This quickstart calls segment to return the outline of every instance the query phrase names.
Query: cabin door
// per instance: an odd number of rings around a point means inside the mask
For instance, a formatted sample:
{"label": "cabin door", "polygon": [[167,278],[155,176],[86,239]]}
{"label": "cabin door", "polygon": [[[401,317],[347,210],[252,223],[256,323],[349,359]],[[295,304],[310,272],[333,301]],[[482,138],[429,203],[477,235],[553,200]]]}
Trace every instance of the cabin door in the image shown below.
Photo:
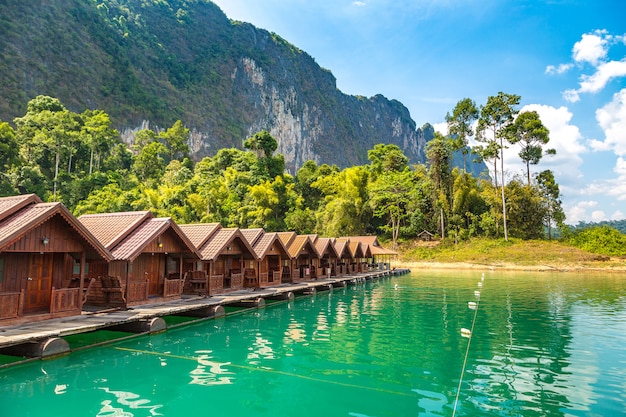
{"label": "cabin door", "polygon": [[44,254],[32,254],[29,258],[29,270],[27,280],[25,299],[25,309],[32,311],[49,309],[51,296],[52,282],[52,277],[53,253],[46,253]]}
{"label": "cabin door", "polygon": [[146,268],[146,275],[149,279],[149,296],[157,296],[163,293],[159,291],[159,278],[163,276],[164,266],[164,261],[162,255],[157,254],[147,257]]}

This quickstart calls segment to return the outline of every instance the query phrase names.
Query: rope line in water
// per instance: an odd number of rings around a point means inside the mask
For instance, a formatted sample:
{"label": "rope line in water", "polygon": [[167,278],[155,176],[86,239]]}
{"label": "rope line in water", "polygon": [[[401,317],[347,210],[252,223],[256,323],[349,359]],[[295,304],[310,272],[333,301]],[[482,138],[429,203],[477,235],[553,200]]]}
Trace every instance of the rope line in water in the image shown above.
{"label": "rope line in water", "polygon": [[[270,373],[286,376],[318,382],[346,387],[366,390],[401,396],[414,397],[417,395],[410,393],[395,391],[379,388],[358,385],[326,380],[292,373],[265,368],[260,368],[244,365],[240,365],[229,363],[225,363],[224,366],[226,366],[255,371]],[[119,347],[114,347],[114,349],[136,353],[140,353],[171,358],[197,362],[199,358],[188,356],[184,356],[152,351],[143,350]]]}
{"label": "rope line in water", "polygon": [[480,302],[480,295],[476,302],[476,307],[474,310],[474,315],[472,321],[471,327],[465,354],[460,376],[459,382],[456,394],[453,408],[452,417],[455,417],[456,413],[463,380],[470,349],[471,343],[473,336],[474,328]]}

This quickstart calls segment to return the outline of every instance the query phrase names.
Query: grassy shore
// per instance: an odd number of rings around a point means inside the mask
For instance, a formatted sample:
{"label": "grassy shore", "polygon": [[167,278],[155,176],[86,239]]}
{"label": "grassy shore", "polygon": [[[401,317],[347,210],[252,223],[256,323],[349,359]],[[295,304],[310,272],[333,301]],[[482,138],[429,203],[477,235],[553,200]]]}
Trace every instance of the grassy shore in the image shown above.
{"label": "grassy shore", "polygon": [[584,251],[557,241],[526,241],[511,239],[507,242],[502,239],[475,239],[457,244],[451,242],[420,242],[416,241],[402,243],[399,248],[400,255],[394,265],[401,267],[418,268],[422,267],[437,268],[471,269],[478,268],[522,270],[533,271],[578,271],[593,270],[609,272],[626,273],[626,257],[609,257]]}

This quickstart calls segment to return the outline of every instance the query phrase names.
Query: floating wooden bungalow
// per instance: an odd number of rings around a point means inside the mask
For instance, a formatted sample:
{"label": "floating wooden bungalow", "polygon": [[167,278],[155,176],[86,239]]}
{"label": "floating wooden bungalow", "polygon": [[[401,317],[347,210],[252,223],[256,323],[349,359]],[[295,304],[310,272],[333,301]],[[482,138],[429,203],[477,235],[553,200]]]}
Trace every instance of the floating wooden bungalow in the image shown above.
{"label": "floating wooden bungalow", "polygon": [[319,266],[320,276],[329,278],[337,275],[337,264],[339,257],[332,238],[317,238],[315,242],[316,249],[320,257],[319,262]]}
{"label": "floating wooden bungalow", "polygon": [[342,276],[348,274],[349,267],[352,257],[351,253],[349,249],[349,240],[345,240],[334,239],[333,244],[335,251],[337,255],[336,268],[335,272],[337,276]]}
{"label": "floating wooden bungalow", "polygon": [[108,250],[60,203],[44,203],[34,194],[0,198],[0,324],[20,323],[73,315],[80,315],[85,298],[92,289],[94,281],[94,272],[88,269],[89,262],[96,261],[106,263],[113,257]]}
{"label": "floating wooden bungalow", "polygon": [[110,263],[91,263],[90,268],[99,272],[100,280],[93,294],[88,299],[89,304],[124,308],[135,305],[157,302],[162,300],[180,298],[182,293],[184,282],[184,263],[200,259],[200,255],[193,244],[171,218],[156,218],[148,211],[105,214],[82,215],[79,220],[111,253],[113,258]]}
{"label": "floating wooden bungalow", "polygon": [[288,250],[280,239],[277,233],[267,233],[262,229],[242,229],[241,231],[253,248],[257,257],[257,277],[256,282],[250,282],[246,277],[244,285],[250,287],[266,287],[280,285],[282,281],[282,266],[284,261],[289,262],[290,258]]}
{"label": "floating wooden bungalow", "polygon": [[373,267],[381,270],[386,269],[390,269],[390,260],[398,255],[396,251],[382,247],[379,242],[376,236],[353,236],[346,238],[352,241],[359,241],[364,247],[364,255],[368,260],[369,264]]}
{"label": "floating wooden bungalow", "polygon": [[[244,276],[253,279],[256,275],[255,267],[257,262],[256,253],[238,228],[223,228],[218,224],[188,224],[180,226],[181,230],[191,239],[199,250],[201,263],[200,268],[195,268],[197,271],[203,271],[208,280],[204,292],[210,295],[218,294],[240,290],[244,288]],[[202,272],[195,272],[203,276]]]}
{"label": "floating wooden bungalow", "polygon": [[291,273],[291,281],[285,281],[285,274],[283,274],[283,282],[299,282],[313,279],[317,279],[318,275],[317,269],[319,264],[320,257],[314,244],[309,235],[298,235],[294,232],[279,232],[278,235],[288,251],[291,259],[290,265],[288,267]]}

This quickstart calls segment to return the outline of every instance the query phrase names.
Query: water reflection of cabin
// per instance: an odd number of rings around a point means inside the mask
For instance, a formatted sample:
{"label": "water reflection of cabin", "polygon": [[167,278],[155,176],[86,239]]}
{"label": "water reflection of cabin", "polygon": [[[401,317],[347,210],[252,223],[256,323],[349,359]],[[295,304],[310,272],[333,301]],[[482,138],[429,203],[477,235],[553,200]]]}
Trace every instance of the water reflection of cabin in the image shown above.
{"label": "water reflection of cabin", "polygon": [[[288,251],[291,259],[288,266],[291,271],[291,282],[296,282],[305,281],[311,279],[317,279],[318,275],[317,268],[319,264],[319,255],[314,244],[309,235],[298,235],[294,232],[280,232],[278,235]],[[283,282],[288,278],[283,273]]]}
{"label": "water reflection of cabin", "polygon": [[88,262],[96,260],[106,262],[110,260],[111,255],[83,225],[60,203],[44,203],[34,194],[0,198],[0,323],[19,323],[80,314],[86,293],[90,289],[92,271],[88,271]]}
{"label": "water reflection of cabin", "polygon": [[280,239],[277,233],[267,233],[262,229],[242,229],[241,232],[254,250],[258,259],[257,263],[258,264],[256,281],[245,277],[244,285],[250,287],[264,287],[280,285],[282,281],[282,270],[283,260],[290,260],[288,251]]}
{"label": "water reflection of cabin", "polygon": [[256,254],[239,229],[235,228],[223,228],[218,224],[189,224],[179,226],[197,247],[201,256],[201,264],[194,269],[198,271],[203,271],[208,280],[205,293],[212,295],[240,290],[244,288],[244,276],[252,276],[255,272]]}
{"label": "water reflection of cabin", "polygon": [[99,263],[90,264],[91,269],[97,269],[101,278],[94,292],[88,299],[89,304],[123,307],[154,302],[181,297],[185,277],[183,267],[186,260],[199,260],[199,254],[191,242],[171,218],[155,218],[150,211],[103,214],[83,215],[79,219],[112,254],[113,259],[109,264]]}

